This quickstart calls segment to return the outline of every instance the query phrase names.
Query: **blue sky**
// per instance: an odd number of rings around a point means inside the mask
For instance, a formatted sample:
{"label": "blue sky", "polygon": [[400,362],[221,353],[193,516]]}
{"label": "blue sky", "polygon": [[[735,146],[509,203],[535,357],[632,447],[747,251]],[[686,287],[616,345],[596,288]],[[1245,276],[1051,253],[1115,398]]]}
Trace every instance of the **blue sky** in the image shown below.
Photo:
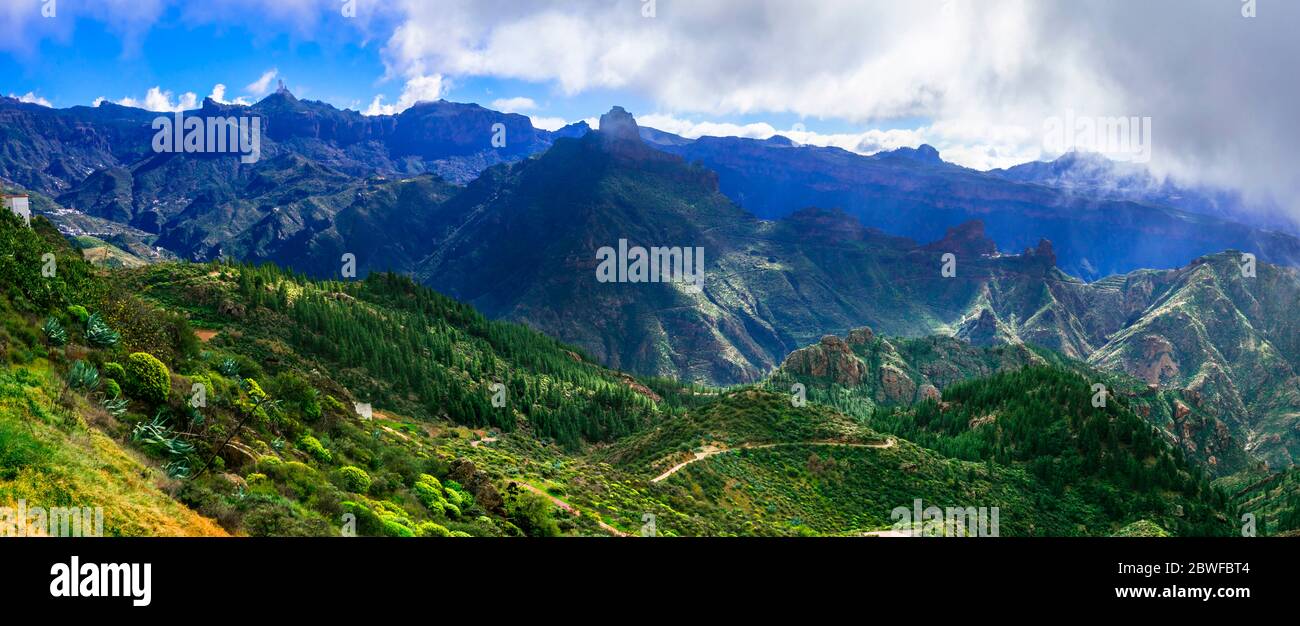
{"label": "blue sky", "polygon": [[224,100],[256,101],[283,79],[297,96],[370,113],[397,112],[420,100],[439,98],[513,109],[543,128],[596,117],[617,103],[633,112],[641,123],[688,136],[784,134],[801,143],[835,146],[863,153],[929,143],[951,162],[982,170],[1055,157],[1046,129],[1059,119],[1151,118],[1154,131],[1149,168],[1154,174],[1268,195],[1294,208],[1300,198],[1300,125],[1293,119],[1300,93],[1292,62],[1300,56],[1300,2],[1263,2],[1247,17],[1242,0],[909,0],[820,0],[816,3],[764,0],[0,0],[0,93],[59,107],[90,104],[100,98],[158,109],[175,107],[190,93],[197,102],[224,84]]}
{"label": "blue sky", "polygon": [[[31,95],[59,108],[91,104],[99,99],[142,101],[152,87],[169,93],[176,104],[185,93],[194,93],[199,101],[212,94],[215,85],[225,85],[225,99],[256,101],[266,93],[247,88],[269,72],[276,72],[267,89],[274,89],[280,79],[299,97],[327,102],[337,107],[366,111],[377,94],[388,104],[397,102],[403,90],[403,81],[388,78],[382,52],[384,42],[343,24],[305,36],[287,27],[271,32],[245,24],[190,23],[181,18],[181,8],[171,5],[145,33],[124,34],[96,16],[71,16],[72,26],[61,34],[32,41],[30,49],[0,51],[0,74],[5,95]],[[638,113],[655,111],[655,103],[631,90],[600,88],[567,94],[548,83],[490,76],[446,77],[440,98],[489,106],[506,100],[519,104],[523,98],[534,104],[517,112],[541,118],[574,121],[597,117],[616,103]],[[710,119],[742,125],[765,122],[786,129],[800,123],[813,132],[851,132],[858,126],[836,119],[811,119],[790,112],[725,115]],[[877,125],[898,128],[916,120]]]}
{"label": "blue sky", "polygon": [[[381,104],[395,105],[406,87],[401,76],[394,76],[383,48],[401,22],[399,15],[373,11],[364,25],[333,17],[329,0],[316,1],[322,17],[313,18],[309,29],[287,21],[267,23],[252,19],[195,19],[182,3],[163,2],[144,28],[126,24],[71,0],[63,0],[52,19],[37,19],[43,0],[26,0],[28,7],[10,25],[21,41],[0,49],[0,87],[5,95],[21,96],[59,108],[91,104],[101,99],[148,108],[148,91],[158,89],[171,105],[180,106],[186,93],[200,101],[220,85],[227,101],[256,101],[267,93],[250,87],[270,72],[275,76],[265,88],[272,91],[280,79],[299,97],[325,101],[335,106],[371,112],[377,95]],[[632,89],[596,85],[576,92],[564,90],[552,82],[493,75],[443,75],[438,97],[497,108],[508,108],[533,117],[540,127],[593,119],[616,104],[642,115],[663,112],[655,99]],[[855,133],[864,128],[905,129],[925,124],[923,117],[878,120],[870,126],[827,116],[809,116],[790,111],[737,111],[719,115],[672,114],[673,121],[724,125],[715,134],[753,134],[762,136],[789,129],[818,133]],[[686,132],[688,125],[668,129]]]}

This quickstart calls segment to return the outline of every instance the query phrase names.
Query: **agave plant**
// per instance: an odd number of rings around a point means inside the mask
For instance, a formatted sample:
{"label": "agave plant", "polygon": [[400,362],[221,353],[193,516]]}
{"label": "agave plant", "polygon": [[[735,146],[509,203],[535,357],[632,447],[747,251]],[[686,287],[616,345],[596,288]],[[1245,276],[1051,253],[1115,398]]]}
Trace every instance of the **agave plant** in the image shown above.
{"label": "agave plant", "polygon": [[281,437],[277,437],[272,441],[270,443],[270,447],[277,452],[282,452],[286,445],[286,441]]}
{"label": "agave plant", "polygon": [[186,409],[187,415],[191,424],[195,426],[202,426],[206,420],[206,418],[198,408],[187,404]]}
{"label": "agave plant", "polygon": [[102,399],[100,403],[103,409],[111,415],[115,417],[122,417],[127,411],[127,401],[119,397]]}
{"label": "agave plant", "polygon": [[234,378],[238,377],[240,368],[238,362],[233,358],[227,358],[218,365],[218,371],[224,376],[230,378]]}
{"label": "agave plant", "polygon": [[94,313],[89,316],[86,323],[86,330],[85,335],[87,340],[92,346],[99,347],[110,347],[116,345],[120,340],[120,334],[112,330],[98,313]]}
{"label": "agave plant", "polygon": [[68,383],[70,387],[77,389],[94,390],[99,386],[100,382],[99,372],[95,366],[83,360],[77,360],[71,367],[68,374]]}
{"label": "agave plant", "polygon": [[191,477],[192,469],[188,460],[183,458],[169,462],[164,465],[164,471],[170,478],[182,480]]}
{"label": "agave plant", "polygon": [[61,346],[66,344],[68,337],[67,332],[57,319],[51,316],[46,319],[42,329],[49,343],[55,346]]}
{"label": "agave plant", "polygon": [[182,460],[194,451],[194,446],[177,435],[166,422],[163,411],[159,411],[151,421],[137,423],[132,433],[132,440],[145,447],[154,449],[171,457],[175,460]]}

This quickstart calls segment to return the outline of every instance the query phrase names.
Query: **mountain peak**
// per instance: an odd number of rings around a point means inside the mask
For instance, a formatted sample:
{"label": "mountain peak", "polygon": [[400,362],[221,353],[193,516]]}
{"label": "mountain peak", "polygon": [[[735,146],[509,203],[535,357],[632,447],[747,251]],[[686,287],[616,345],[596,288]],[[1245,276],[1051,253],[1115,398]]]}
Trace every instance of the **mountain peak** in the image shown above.
{"label": "mountain peak", "polygon": [[1064,165],[1086,164],[1091,165],[1108,165],[1112,162],[1102,154],[1095,152],[1075,149],[1064,153],[1052,162],[1054,163]]}
{"label": "mountain peak", "polygon": [[882,153],[880,156],[905,159],[922,163],[939,165],[944,163],[938,150],[929,144],[923,144],[915,148],[905,147]]}
{"label": "mountain peak", "polygon": [[1052,242],[1045,238],[1041,238],[1038,244],[1035,248],[1027,248],[1025,254],[1029,256],[1047,260],[1049,265],[1055,266],[1056,262],[1056,256]]}
{"label": "mountain peak", "polygon": [[566,137],[577,138],[582,137],[591,132],[591,128],[586,121],[579,121],[567,125],[553,132],[553,136],[558,137]]}
{"label": "mountain peak", "polygon": [[641,141],[638,125],[634,117],[621,106],[614,106],[609,112],[601,116],[599,124],[599,130],[607,139],[616,140],[626,140]]}
{"label": "mountain peak", "polygon": [[924,247],[928,250],[980,256],[993,254],[997,252],[997,245],[985,233],[985,224],[979,220],[971,220],[947,229],[945,236],[939,240]]}

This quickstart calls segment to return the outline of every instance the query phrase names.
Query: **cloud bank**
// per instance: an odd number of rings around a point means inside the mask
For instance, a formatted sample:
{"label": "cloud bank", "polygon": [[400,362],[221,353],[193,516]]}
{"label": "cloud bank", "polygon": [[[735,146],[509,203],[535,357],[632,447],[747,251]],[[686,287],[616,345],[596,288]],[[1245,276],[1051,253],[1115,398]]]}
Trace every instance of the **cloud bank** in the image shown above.
{"label": "cloud bank", "polygon": [[[656,0],[652,17],[645,17],[647,2],[600,0],[520,3],[507,0],[429,2],[403,0],[396,5],[404,17],[383,48],[391,74],[431,73],[455,77],[484,76],[544,83],[567,95],[603,90],[625,90],[654,102],[665,117],[703,119],[737,115],[794,114],[810,119],[837,119],[866,128],[895,120],[920,120],[910,131],[865,132],[855,138],[859,151],[897,147],[900,141],[930,142],[950,160],[981,169],[1052,157],[1043,147],[1046,122],[1066,115],[1152,118],[1152,171],[1271,194],[1292,203],[1300,194],[1294,173],[1300,164],[1300,125],[1293,120],[1300,84],[1293,75],[1300,48],[1294,29],[1300,22],[1300,3],[1260,3],[1256,18],[1244,17],[1240,0],[1092,0],[914,0],[907,2],[828,0],[812,3],[777,0]],[[721,127],[690,132],[761,134],[769,129]],[[839,145],[852,139],[823,137],[818,140]]]}

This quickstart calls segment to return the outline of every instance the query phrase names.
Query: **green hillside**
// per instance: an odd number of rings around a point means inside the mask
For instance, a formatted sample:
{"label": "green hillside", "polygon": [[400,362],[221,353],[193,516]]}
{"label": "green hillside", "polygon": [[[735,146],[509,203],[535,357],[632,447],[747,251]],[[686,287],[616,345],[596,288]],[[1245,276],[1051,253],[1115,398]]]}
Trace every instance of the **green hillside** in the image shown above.
{"label": "green hillside", "polygon": [[[30,230],[8,216],[0,224],[0,259],[4,272],[0,441],[0,495],[9,500],[72,502],[92,499],[109,511],[132,511],[133,523],[117,517],[105,525],[120,534],[176,534],[460,536],[639,535],[776,535],[873,533],[890,529],[892,510],[921,501],[927,506],[999,508],[1002,535],[1111,534],[1138,520],[1151,520],[1174,534],[1227,534],[1231,507],[1203,476],[1120,402],[1098,414],[1074,397],[1082,383],[1055,358],[986,378],[1003,358],[969,355],[979,367],[946,375],[925,364],[923,344],[903,345],[904,368],[944,386],[945,413],[934,403],[820,402],[817,390],[802,407],[775,383],[729,391],[635,377],[599,366],[580,352],[521,325],[491,321],[470,308],[392,274],[375,274],[357,281],[318,281],[269,266],[173,263],[110,270],[92,267],[42,218]],[[994,427],[961,427],[989,410],[1003,414]],[[52,279],[41,274],[45,253],[54,253],[58,268]]]}

